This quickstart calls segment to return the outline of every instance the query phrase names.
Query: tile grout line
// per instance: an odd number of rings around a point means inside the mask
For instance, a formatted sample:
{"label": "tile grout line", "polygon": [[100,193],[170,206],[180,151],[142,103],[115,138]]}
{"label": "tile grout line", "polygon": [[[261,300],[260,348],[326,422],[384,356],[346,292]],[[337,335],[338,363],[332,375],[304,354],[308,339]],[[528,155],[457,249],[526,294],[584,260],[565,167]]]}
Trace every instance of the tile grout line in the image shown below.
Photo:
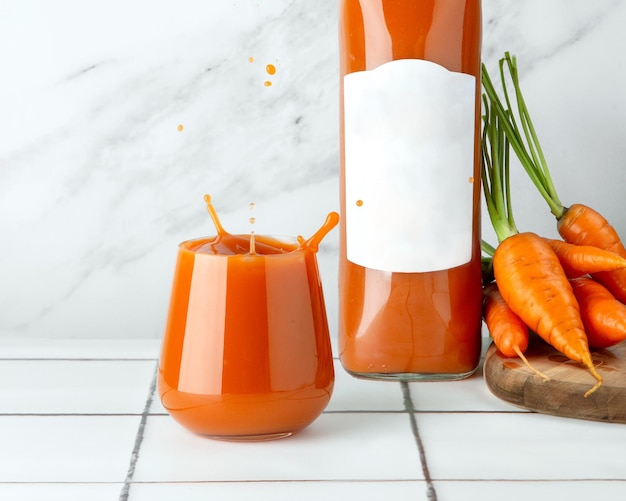
{"label": "tile grout line", "polygon": [[128,501],[130,488],[134,475],[140,449],[143,441],[146,424],[156,389],[156,384],[158,368],[158,361],[154,369],[153,376],[151,381],[147,399],[141,416],[141,420],[139,425],[131,455],[129,466],[122,490],[120,494],[119,501]]}
{"label": "tile grout line", "polygon": [[415,416],[415,409],[412,400],[409,386],[407,382],[403,381],[401,385],[404,403],[405,408],[409,415],[410,423],[411,427],[418,449],[420,461],[422,466],[422,470],[427,486],[427,499],[430,501],[437,501],[437,496],[435,488],[429,472],[425,451],[418,428]]}

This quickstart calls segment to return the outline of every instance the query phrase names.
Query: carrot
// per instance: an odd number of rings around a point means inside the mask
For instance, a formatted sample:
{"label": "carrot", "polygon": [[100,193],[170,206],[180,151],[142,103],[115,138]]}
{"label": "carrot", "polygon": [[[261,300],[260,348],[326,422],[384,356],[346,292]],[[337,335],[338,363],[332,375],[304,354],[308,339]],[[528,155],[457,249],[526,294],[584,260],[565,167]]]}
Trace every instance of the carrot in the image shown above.
{"label": "carrot", "polygon": [[545,239],[556,254],[567,276],[572,278],[588,274],[626,269],[626,257],[619,256],[618,254],[590,245],[577,245],[555,239]]}
{"label": "carrot", "polygon": [[626,305],[616,300],[612,294],[602,285],[591,278],[581,277],[570,280],[574,293],[580,306],[581,315],[587,336],[589,345],[599,349],[609,347],[626,340]]}
{"label": "carrot", "polygon": [[518,231],[513,217],[509,187],[509,143],[499,123],[500,118],[484,97],[485,112],[483,122],[481,178],[488,212],[499,242],[493,256],[493,269],[496,283],[504,300],[526,325],[552,346],[570,359],[579,362],[596,378],[597,382],[584,396],[590,395],[602,385],[602,378],[594,368],[578,304],[571,286],[556,255],[545,239],[533,233]]}
{"label": "carrot", "polygon": [[524,354],[528,346],[529,340],[529,328],[510,308],[501,295],[496,283],[492,283],[483,288],[483,317],[496,347],[503,356],[511,358],[516,356],[520,358],[531,371],[545,380],[549,380],[549,378],[531,365]]}
{"label": "carrot", "polygon": [[557,257],[547,243],[540,237],[532,233],[520,233],[504,239],[496,249],[493,261],[495,277],[503,298],[514,312],[535,332],[547,342],[570,359],[579,362],[589,370],[599,382],[584,395],[592,394],[602,383],[602,379],[593,365],[578,303],[571,287]]}
{"label": "carrot", "polygon": [[[574,204],[565,210],[564,214],[557,222],[558,231],[565,240],[574,244],[592,246],[606,250],[626,259],[626,250],[617,232],[602,215],[590,207],[580,204]],[[599,270],[595,272],[591,272],[594,278],[608,289],[616,299],[626,304],[626,269],[622,267],[614,270]]]}
{"label": "carrot", "polygon": [[[578,245],[589,245],[613,252],[626,258],[626,251],[617,233],[597,211],[581,204],[575,204],[568,208],[561,203],[551,177],[549,169],[519,84],[519,78],[516,59],[507,52],[499,63],[500,74],[506,106],[500,100],[485,66],[482,66],[482,84],[489,101],[499,119],[499,124],[522,166],[546,202],[557,221],[557,229],[566,242]],[[626,270],[622,269],[606,272],[599,272],[593,276],[607,287],[618,300],[626,303]],[[515,106],[512,106],[512,100],[509,95],[504,71],[505,62],[514,88]]]}

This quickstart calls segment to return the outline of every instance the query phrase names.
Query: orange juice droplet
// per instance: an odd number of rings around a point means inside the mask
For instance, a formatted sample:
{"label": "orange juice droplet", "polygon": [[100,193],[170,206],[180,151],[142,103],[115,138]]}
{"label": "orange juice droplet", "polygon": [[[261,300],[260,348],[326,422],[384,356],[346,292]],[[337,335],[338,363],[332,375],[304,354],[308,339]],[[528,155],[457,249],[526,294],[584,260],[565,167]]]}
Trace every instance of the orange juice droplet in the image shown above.
{"label": "orange juice droplet", "polygon": [[363,201],[359,199],[359,200],[356,201],[356,206],[358,207],[362,207],[363,205]]}
{"label": "orange juice droplet", "polygon": [[[275,75],[276,73],[276,66],[272,64],[267,64],[265,68],[267,73],[270,75]],[[270,87],[272,84],[272,82],[268,80],[269,81],[265,81],[264,84],[266,87]]]}
{"label": "orange juice droplet", "polygon": [[254,57],[249,57],[248,60],[250,63],[254,62]]}
{"label": "orange juice droplet", "polygon": [[468,178],[468,182],[471,183],[475,182],[474,181],[474,177],[472,176],[471,176]]}
{"label": "orange juice droplet", "polygon": [[177,130],[180,132],[183,131],[184,128],[182,124],[180,124],[177,126]]}
{"label": "orange juice droplet", "polygon": [[326,235],[338,224],[340,216],[337,212],[330,212],[322,226],[306,241],[300,236],[297,238],[301,248],[308,248],[314,252],[317,252],[319,244]]}

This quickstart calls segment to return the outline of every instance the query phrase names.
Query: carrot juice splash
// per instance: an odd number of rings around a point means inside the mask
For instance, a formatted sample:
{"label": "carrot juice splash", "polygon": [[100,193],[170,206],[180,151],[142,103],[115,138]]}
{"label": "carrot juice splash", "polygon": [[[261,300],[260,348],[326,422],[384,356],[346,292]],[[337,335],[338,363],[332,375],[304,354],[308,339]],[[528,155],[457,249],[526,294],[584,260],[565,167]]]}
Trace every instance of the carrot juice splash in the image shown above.
{"label": "carrot juice splash", "polygon": [[480,192],[480,76],[481,14],[480,0],[340,0],[341,216],[339,283],[339,347],[342,366],[356,377],[409,380],[458,379],[471,375],[478,365],[481,345]]}

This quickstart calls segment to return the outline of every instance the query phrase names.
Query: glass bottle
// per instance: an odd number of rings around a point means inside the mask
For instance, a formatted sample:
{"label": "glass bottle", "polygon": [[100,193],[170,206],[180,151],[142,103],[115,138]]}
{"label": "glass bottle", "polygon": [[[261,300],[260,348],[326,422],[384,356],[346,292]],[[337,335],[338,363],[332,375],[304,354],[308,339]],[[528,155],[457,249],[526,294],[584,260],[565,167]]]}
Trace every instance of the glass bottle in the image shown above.
{"label": "glass bottle", "polygon": [[339,279],[339,354],[343,368],[356,377],[412,381],[417,380],[461,379],[474,373],[479,363],[481,344],[480,192],[480,86],[481,0],[341,0],[339,6],[340,64],[341,216]]}

